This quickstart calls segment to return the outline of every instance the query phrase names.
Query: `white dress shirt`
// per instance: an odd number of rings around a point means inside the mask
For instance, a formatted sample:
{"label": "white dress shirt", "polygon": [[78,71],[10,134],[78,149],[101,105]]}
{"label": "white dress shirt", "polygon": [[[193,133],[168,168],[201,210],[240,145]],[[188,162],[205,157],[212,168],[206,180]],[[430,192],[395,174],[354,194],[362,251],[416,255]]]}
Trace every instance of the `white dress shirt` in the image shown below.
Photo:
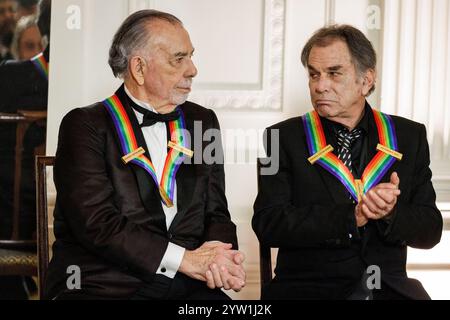
{"label": "white dress shirt", "polygon": [[[162,122],[158,122],[153,125],[141,128],[145,141],[149,151],[152,163],[154,166],[159,185],[160,183],[167,154],[167,137],[166,124]],[[168,246],[156,273],[161,274],[173,279],[179,268],[185,252],[185,248],[169,242]],[[177,187],[175,181],[174,191],[173,207],[167,207],[162,201],[162,207],[166,217],[166,226],[168,231],[177,211]],[[139,100],[132,96],[128,89],[125,87],[125,92],[133,102],[142,107],[153,112],[157,112],[149,104]],[[139,111],[133,110],[140,125],[143,121],[143,116]]]}

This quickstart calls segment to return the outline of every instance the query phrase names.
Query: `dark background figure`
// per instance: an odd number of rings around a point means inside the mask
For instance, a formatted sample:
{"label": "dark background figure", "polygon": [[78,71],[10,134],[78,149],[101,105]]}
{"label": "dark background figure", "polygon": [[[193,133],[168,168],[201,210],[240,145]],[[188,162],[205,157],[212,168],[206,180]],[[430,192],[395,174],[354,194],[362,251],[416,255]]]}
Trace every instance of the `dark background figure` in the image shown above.
{"label": "dark background figure", "polygon": [[39,29],[37,25],[36,16],[31,15],[29,16],[24,16],[18,20],[13,39],[11,46],[11,52],[16,60],[29,60],[33,58],[43,51],[43,39],[40,33]]}
{"label": "dark background figure", "polygon": [[22,17],[26,16],[35,15],[38,13],[38,6],[39,0],[16,0],[17,2],[16,16],[16,20],[19,21]]}
{"label": "dark background figure", "polygon": [[[19,110],[47,110],[48,80],[35,65],[32,61],[14,61],[10,60],[0,63],[0,113],[15,113]],[[20,199],[20,239],[31,239],[35,237],[36,223],[36,208],[34,168],[34,151],[36,147],[44,143],[46,134],[44,126],[32,125],[26,132],[24,140],[24,149],[22,155],[22,173]],[[0,129],[0,239],[8,239],[11,235],[13,200],[14,170],[15,161],[16,123],[1,123]],[[38,24],[41,34],[49,39],[50,29],[51,0],[41,0]],[[22,279],[13,280],[1,278],[0,283],[0,298],[23,298],[23,292],[13,295],[17,290],[7,288],[22,286]],[[48,45],[43,54],[47,62],[49,61],[49,47]]]}
{"label": "dark background figure", "polygon": [[0,0],[0,62],[7,60],[14,58],[13,57],[10,51],[10,47],[12,40],[16,24],[16,12],[17,4],[16,0]]}

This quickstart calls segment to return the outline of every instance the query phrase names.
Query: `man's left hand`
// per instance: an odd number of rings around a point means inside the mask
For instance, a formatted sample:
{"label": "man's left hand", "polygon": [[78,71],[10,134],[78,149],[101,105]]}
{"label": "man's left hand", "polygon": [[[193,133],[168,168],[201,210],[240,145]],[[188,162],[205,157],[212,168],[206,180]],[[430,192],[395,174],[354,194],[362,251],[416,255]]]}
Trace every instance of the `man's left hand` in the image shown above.
{"label": "man's left hand", "polygon": [[361,206],[362,212],[366,218],[373,220],[378,220],[384,218],[388,216],[392,213],[395,206],[397,202],[398,197],[401,192],[399,189],[400,180],[397,173],[395,172],[391,175],[389,183],[383,183],[379,184],[373,188],[367,193],[362,197]]}

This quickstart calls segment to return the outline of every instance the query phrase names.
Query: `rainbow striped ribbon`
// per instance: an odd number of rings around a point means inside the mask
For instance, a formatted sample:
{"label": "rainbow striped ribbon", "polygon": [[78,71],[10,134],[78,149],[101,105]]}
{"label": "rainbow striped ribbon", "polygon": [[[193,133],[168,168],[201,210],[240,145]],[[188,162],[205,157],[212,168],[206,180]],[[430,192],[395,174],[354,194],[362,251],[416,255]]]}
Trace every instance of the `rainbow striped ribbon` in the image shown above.
{"label": "rainbow striped ribbon", "polygon": [[359,186],[358,180],[355,180],[351,172],[333,152],[333,148],[327,144],[320,118],[317,112],[313,111],[304,115],[302,119],[306,136],[309,152],[311,156],[310,163],[317,163],[334,176],[341,182],[355,200],[359,201],[361,195],[367,192],[381,180],[397,159],[401,160],[402,155],[397,152],[398,148],[395,127],[390,116],[373,109],[372,109],[377,127],[379,140],[379,144],[377,148],[378,152],[369,163],[364,170],[361,180],[362,186]]}
{"label": "rainbow striped ribbon", "polygon": [[30,60],[35,66],[38,70],[45,78],[48,81],[49,65],[45,58],[43,53],[41,53],[37,55]]}
{"label": "rainbow striped ribbon", "polygon": [[[171,148],[167,155],[161,180],[159,184],[154,166],[149,158],[140,152],[129,161],[140,167],[150,174],[156,185],[159,186],[159,190],[163,203],[168,207],[173,207],[174,189],[176,178],[176,174],[185,157],[183,153]],[[115,95],[103,101],[103,103],[111,116],[119,138],[123,155],[126,156],[138,152],[139,148],[136,139],[130,120],[118,96]],[[187,149],[187,141],[185,135],[185,123],[183,111],[178,107],[177,109],[181,116],[176,120],[169,123],[170,134],[172,142]]]}

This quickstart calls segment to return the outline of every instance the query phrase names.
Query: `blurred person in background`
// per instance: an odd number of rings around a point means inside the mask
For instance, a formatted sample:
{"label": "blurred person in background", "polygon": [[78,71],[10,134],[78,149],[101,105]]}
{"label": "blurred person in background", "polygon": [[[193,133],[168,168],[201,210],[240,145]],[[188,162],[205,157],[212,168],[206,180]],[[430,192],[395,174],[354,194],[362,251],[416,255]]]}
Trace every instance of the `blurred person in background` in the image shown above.
{"label": "blurred person in background", "polygon": [[16,15],[17,2],[14,0],[0,0],[0,63],[5,60],[8,60],[13,58],[10,51],[10,47],[12,40],[16,24]]}
{"label": "blurred person in background", "polygon": [[37,23],[35,16],[27,16],[21,18],[17,23],[16,29],[14,35],[11,47],[11,52],[13,56],[17,60],[29,60],[31,59],[43,51],[43,46],[42,39]]}

